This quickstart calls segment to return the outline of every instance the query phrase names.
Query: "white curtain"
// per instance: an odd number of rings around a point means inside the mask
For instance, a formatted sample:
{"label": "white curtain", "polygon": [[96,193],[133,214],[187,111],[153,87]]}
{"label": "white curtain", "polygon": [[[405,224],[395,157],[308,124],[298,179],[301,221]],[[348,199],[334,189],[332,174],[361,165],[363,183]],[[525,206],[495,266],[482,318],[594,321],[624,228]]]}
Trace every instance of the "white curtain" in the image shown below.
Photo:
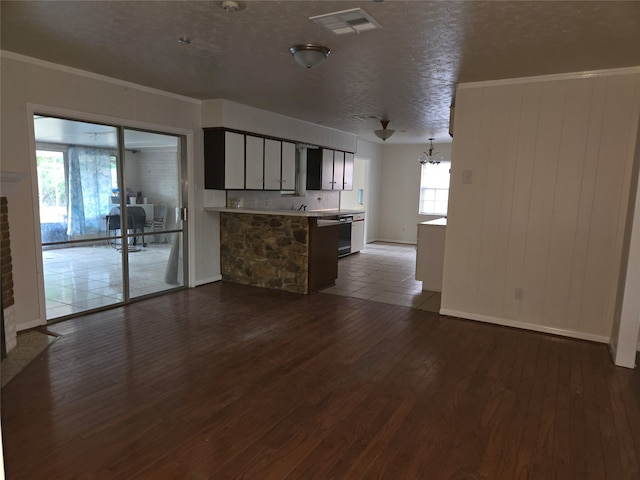
{"label": "white curtain", "polygon": [[69,161],[69,194],[67,235],[99,233],[103,222],[102,217],[108,213],[109,207],[109,199],[112,194],[111,175],[111,164],[110,151],[106,149],[73,146],[68,149]]}

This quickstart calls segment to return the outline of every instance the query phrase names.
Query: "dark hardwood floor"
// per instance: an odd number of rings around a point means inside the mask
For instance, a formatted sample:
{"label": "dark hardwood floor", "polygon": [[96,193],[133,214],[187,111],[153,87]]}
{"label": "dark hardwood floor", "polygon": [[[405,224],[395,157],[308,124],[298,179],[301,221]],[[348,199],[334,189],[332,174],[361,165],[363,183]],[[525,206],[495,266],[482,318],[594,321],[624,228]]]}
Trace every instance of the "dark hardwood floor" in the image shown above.
{"label": "dark hardwood floor", "polygon": [[216,283],[52,325],[49,329],[63,336],[2,389],[2,428],[7,479],[361,479],[604,479],[640,479],[640,372],[614,367],[604,345],[449,318],[417,309],[322,293],[305,296],[222,283]]}

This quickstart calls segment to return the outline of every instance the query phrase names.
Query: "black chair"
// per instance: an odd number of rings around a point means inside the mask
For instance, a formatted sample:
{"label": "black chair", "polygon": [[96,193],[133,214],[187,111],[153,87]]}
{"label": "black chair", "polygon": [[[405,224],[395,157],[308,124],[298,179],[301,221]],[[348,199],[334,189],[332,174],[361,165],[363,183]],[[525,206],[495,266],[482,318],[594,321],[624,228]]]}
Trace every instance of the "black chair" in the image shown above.
{"label": "black chair", "polygon": [[146,213],[143,207],[132,206],[127,208],[127,215],[128,227],[133,233],[133,245],[136,246],[138,242],[139,235],[136,235],[136,232],[140,232],[142,239],[142,246],[146,248],[146,244],[144,236],[146,220]]}
{"label": "black chair", "polygon": [[[142,236],[142,246],[146,248],[145,236],[144,238],[146,218],[146,211],[141,207],[132,206],[127,208],[127,227],[133,234],[133,240],[132,245],[137,247],[138,241],[138,237]],[[109,244],[116,248],[117,248],[115,238],[118,234],[114,232],[121,229],[121,222],[120,207],[112,207],[106,219]],[[113,232],[114,237],[113,244],[111,241],[111,236]],[[135,235],[137,231],[140,235]]]}

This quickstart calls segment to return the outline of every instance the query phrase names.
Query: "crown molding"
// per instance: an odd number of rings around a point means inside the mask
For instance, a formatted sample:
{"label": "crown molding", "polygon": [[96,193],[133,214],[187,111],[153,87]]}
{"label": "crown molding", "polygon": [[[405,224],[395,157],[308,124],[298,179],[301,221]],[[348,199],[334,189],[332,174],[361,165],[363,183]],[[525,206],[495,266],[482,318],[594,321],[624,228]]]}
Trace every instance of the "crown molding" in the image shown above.
{"label": "crown molding", "polygon": [[198,99],[177,94],[134,83],[79,69],[54,63],[4,50],[0,50],[0,58],[5,58],[14,60],[56,70],[67,73],[124,87],[138,90],[142,92],[149,93],[199,105],[203,102]]}
{"label": "crown molding", "polygon": [[473,82],[458,83],[457,89],[468,89],[522,84],[533,83],[571,80],[592,78],[614,76],[640,74],[640,66],[628,67],[612,69],[577,72],[563,73],[536,76]]}

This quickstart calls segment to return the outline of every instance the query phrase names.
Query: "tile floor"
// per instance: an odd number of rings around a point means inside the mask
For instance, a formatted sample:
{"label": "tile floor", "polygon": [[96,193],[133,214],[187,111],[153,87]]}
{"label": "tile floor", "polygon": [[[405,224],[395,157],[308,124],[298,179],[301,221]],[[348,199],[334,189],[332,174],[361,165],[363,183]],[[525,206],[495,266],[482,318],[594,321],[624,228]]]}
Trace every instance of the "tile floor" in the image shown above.
{"label": "tile floor", "polygon": [[[122,302],[124,298],[123,292],[122,263],[121,251],[108,245],[105,241],[94,245],[68,248],[43,250],[43,258],[47,319],[48,320]],[[148,243],[146,247],[129,253],[130,287],[130,297],[133,298],[178,287],[181,283],[181,278],[168,278],[172,283],[165,281],[172,244],[164,243]]]}
{"label": "tile floor", "polygon": [[[47,320],[123,302],[121,252],[106,244],[97,244],[92,246],[45,250],[43,254],[47,316]],[[323,292],[412,307],[435,312],[440,310],[440,292],[422,291],[422,282],[415,280],[415,246],[411,245],[377,242],[368,244],[360,253],[341,258],[338,265],[339,272],[336,284]],[[165,277],[171,244],[150,243],[138,251],[129,253],[130,275],[130,289],[132,298],[175,288],[180,285],[166,282]]]}
{"label": "tile floor", "polygon": [[440,306],[440,292],[422,291],[422,282],[415,279],[416,246],[412,245],[377,242],[366,244],[362,252],[339,259],[336,285],[322,291],[328,293],[353,297],[385,303],[397,304],[434,312],[439,312]]}

